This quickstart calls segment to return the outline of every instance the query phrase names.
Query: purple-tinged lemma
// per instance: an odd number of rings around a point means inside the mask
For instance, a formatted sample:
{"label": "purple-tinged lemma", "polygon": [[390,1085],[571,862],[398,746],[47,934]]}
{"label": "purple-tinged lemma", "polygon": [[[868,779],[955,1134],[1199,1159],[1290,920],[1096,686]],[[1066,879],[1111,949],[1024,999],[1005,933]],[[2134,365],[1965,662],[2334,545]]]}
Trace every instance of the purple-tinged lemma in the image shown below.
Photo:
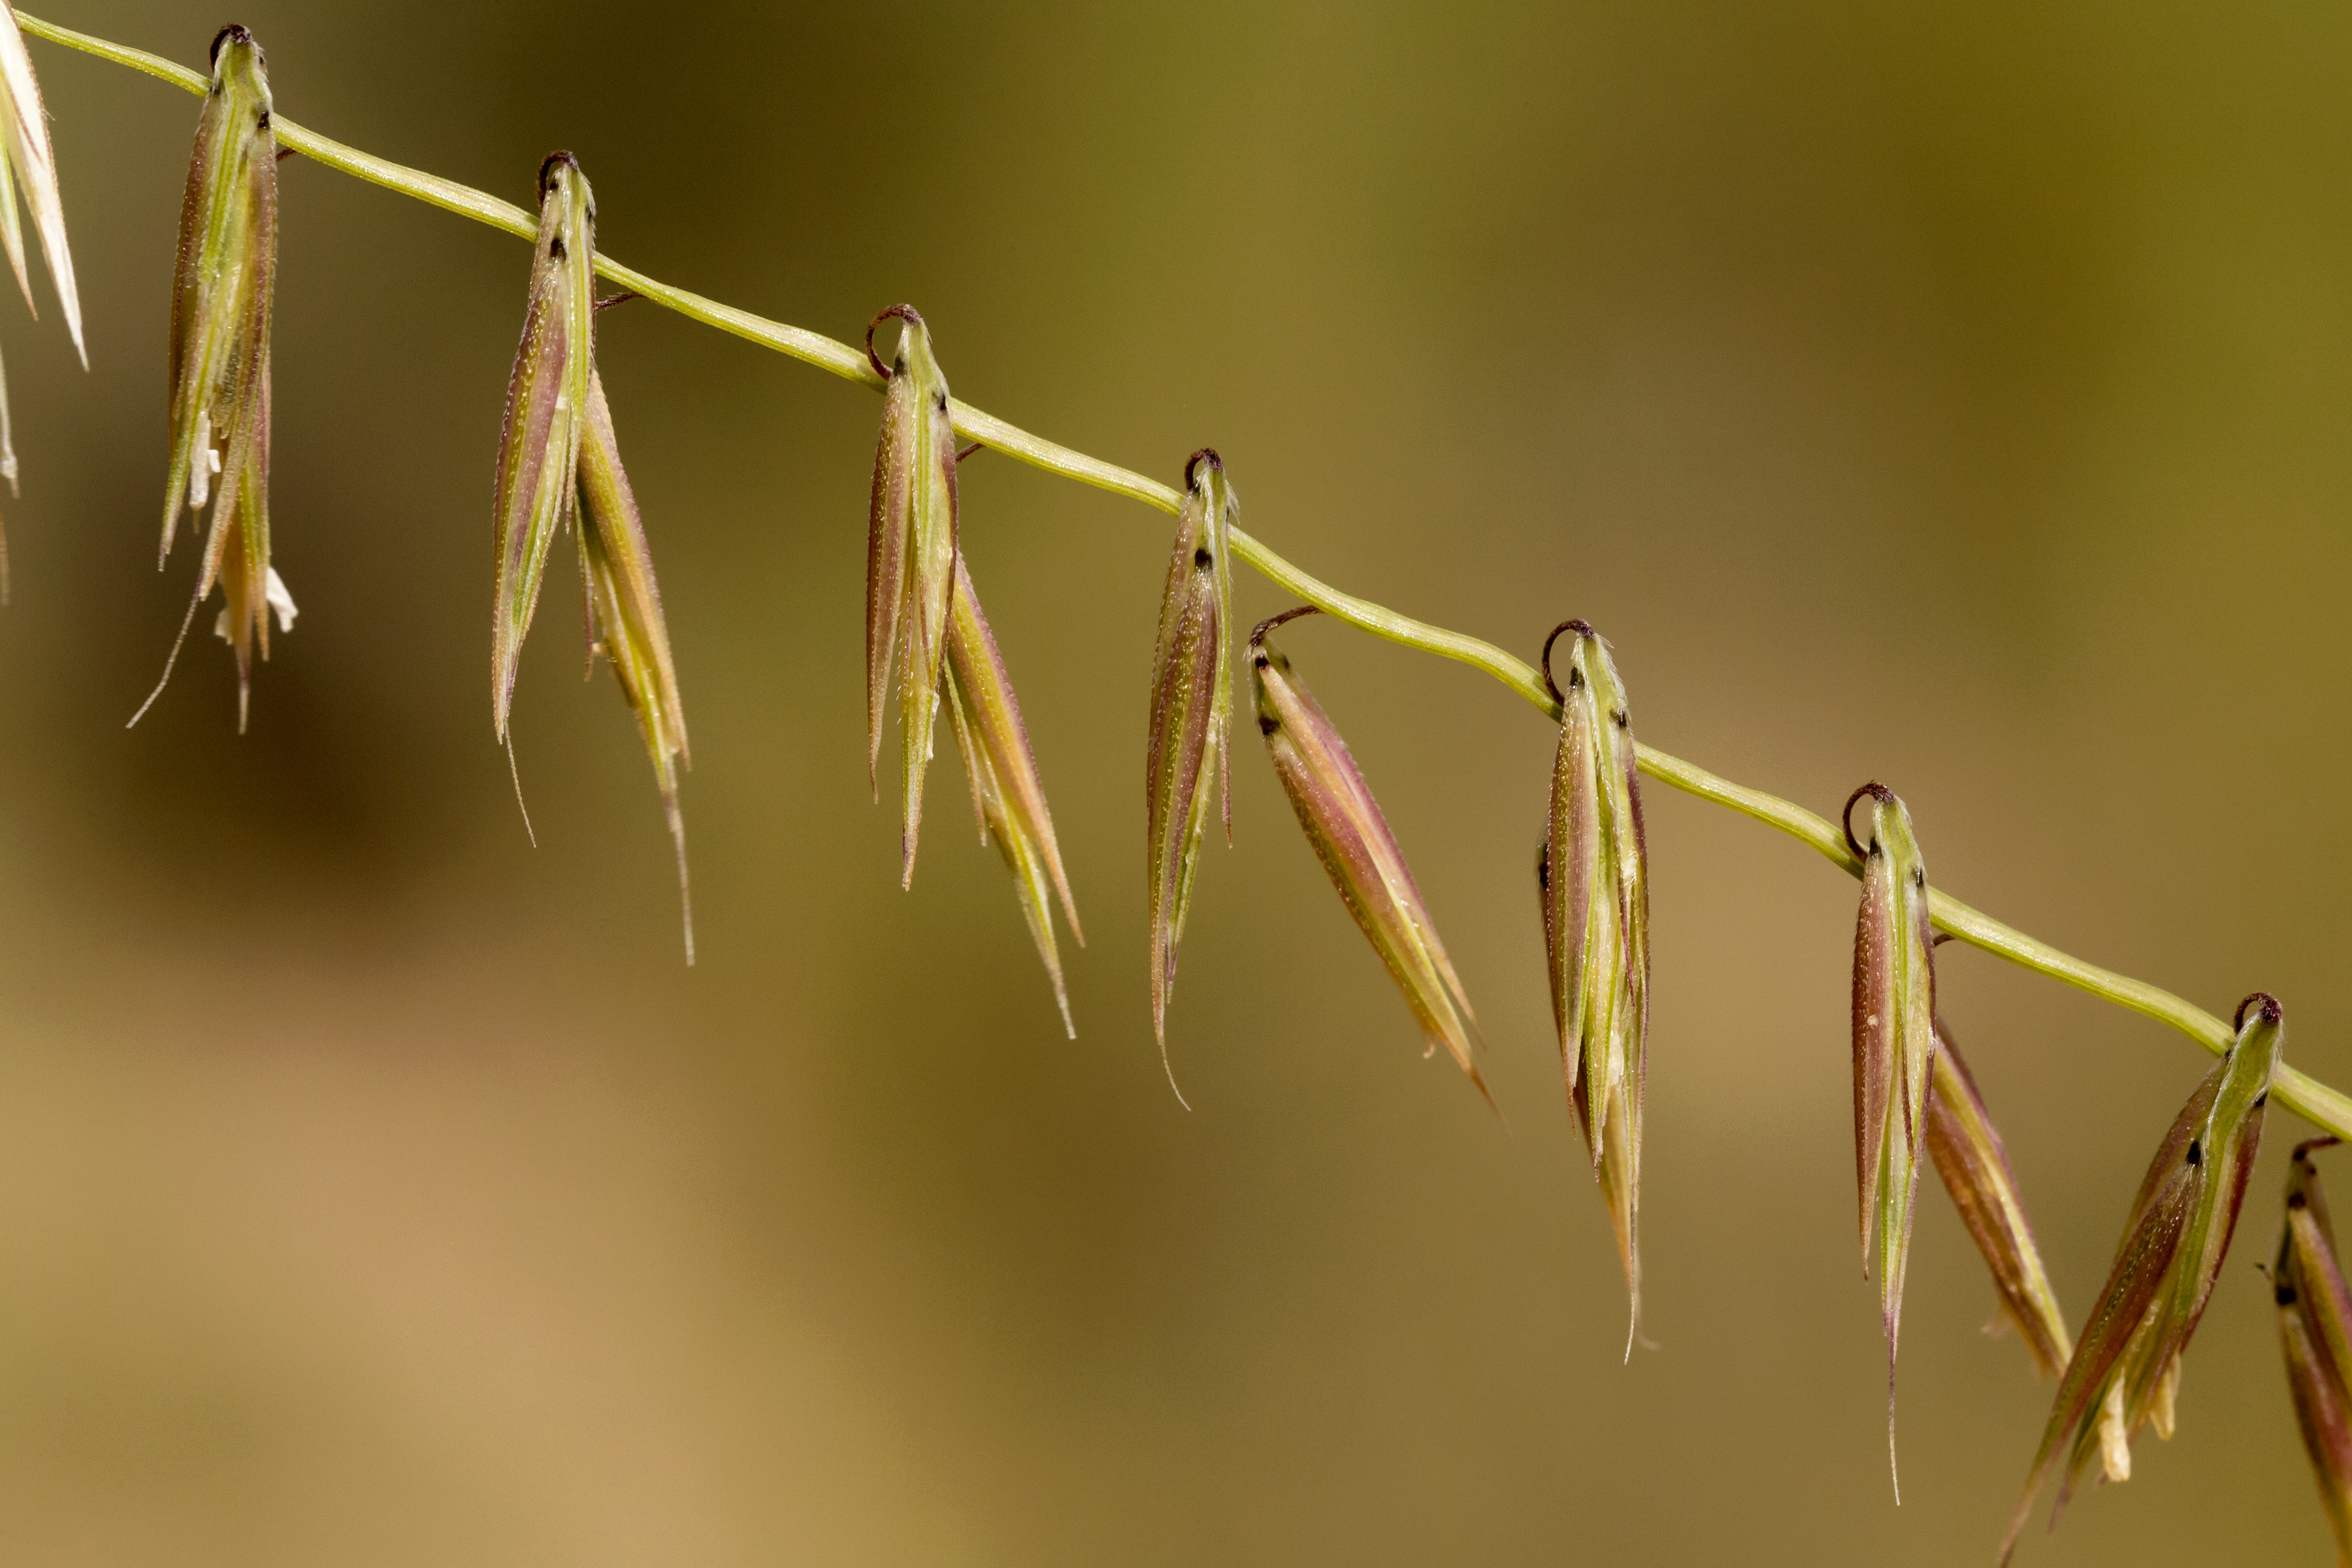
{"label": "purple-tinged lemma", "polygon": [[239,679],[239,729],[246,727],[253,654],[268,657],[268,615],[275,610],[281,632],[290,628],[296,606],[271,563],[268,490],[270,432],[270,345],[278,226],[277,148],[264,53],[246,29],[232,25],[213,42],[213,79],[202,110],[182,211],[170,346],[171,443],[159,563],[169,555],[181,510],[211,512],[195,592],[156,693],[161,692],[197,609],[218,583],[226,602],[215,628],[235,651]]}
{"label": "purple-tinged lemma", "polygon": [[2288,1379],[2300,1428],[2338,1551],[2338,1563],[2352,1568],[2352,1390],[2347,1390],[2347,1372],[2352,1372],[2352,1298],[2338,1263],[2331,1219],[2311,1153],[2339,1142],[2332,1136],[2302,1142],[2294,1152],[2285,1197],[2285,1224],[2272,1278]]}
{"label": "purple-tinged lemma", "polygon": [[677,769],[688,760],[688,740],[659,591],[636,504],[619,456],[609,406],[595,365],[594,205],[592,189],[571,153],[558,151],[543,162],[539,179],[541,216],[523,331],[510,380],[499,451],[495,499],[492,673],[494,726],[499,741],[509,744],[509,719],[521,648],[533,617],[555,536],[570,528],[580,550],[590,658],[607,657],[637,721],[652,760],[677,860],[687,959],[693,962],[694,944]]}
{"label": "purple-tinged lemma", "polygon": [[[910,885],[921,817],[923,788],[939,705],[958,548],[956,451],[947,384],[935,357],[923,317],[909,304],[886,309],[869,323],[866,343],[870,363],[886,382],[884,414],[876,455],[869,513],[866,636],[869,737],[869,781],[877,788],[885,702],[894,676],[899,690],[902,739],[902,885]],[[896,317],[902,323],[892,363],[885,366],[874,348],[874,334],[883,321]]]}
{"label": "purple-tinged lemma", "polygon": [[[1581,620],[1556,627],[1542,651],[1543,674],[1562,715],[1553,775],[1548,835],[1538,862],[1550,993],[1570,1100],[1612,1216],[1631,1300],[1628,1355],[1640,1321],[1638,1215],[1649,1001],[1648,888],[1646,847],[1634,742],[1625,691],[1603,639]],[[1565,691],[1552,675],[1553,646],[1571,632]]]}
{"label": "purple-tinged lemma", "polygon": [[2023,1342],[2039,1376],[2061,1373],[2072,1353],[2073,1342],[2044,1268],[2001,1138],[1948,1027],[1937,1020],[1937,1046],[1931,1067],[1925,1148],[1991,1274],[2000,1310],[1987,1331],[2013,1327]]}
{"label": "purple-tinged lemma", "polygon": [[1266,638],[1277,626],[1315,610],[1304,605],[1258,624],[1248,640],[1258,722],[1271,762],[1312,847],[1347,908],[1402,992],[1425,1034],[1430,1054],[1442,1046],[1485,1095],[1486,1089],[1473,1060],[1477,1039],[1475,1019],[1404,858],[1342,737],[1286,659]]}
{"label": "purple-tinged lemma", "polygon": [[[1846,841],[1862,865],[1863,893],[1856,928],[1852,998],[1853,1091],[1861,1233],[1865,1275],[1875,1252],[1887,1350],[1890,1466],[1894,1463],[1895,1374],[1905,1279],[1927,1123],[1927,1103],[1936,1047],[1934,963],[1927,873],[1906,808],[1890,788],[1873,781],[1850,796],[1844,814]],[[1852,811],[1865,797],[1872,803],[1867,847],[1853,833]]]}
{"label": "purple-tinged lemma", "polygon": [[588,419],[583,429],[578,466],[580,518],[576,534],[585,592],[590,663],[600,654],[607,659],[639,727],[654,769],[677,864],[688,962],[693,962],[693,932],[678,774],[681,766],[691,766],[688,742],[660,595],[636,502],[620,458],[601,375],[591,369]]}
{"label": "purple-tinged lemma", "polygon": [[579,461],[588,415],[594,342],[593,255],[595,212],[592,189],[571,153],[558,151],[543,162],[538,182],[540,211],[525,322],[510,379],[502,427],[495,492],[492,670],[494,727],[499,739],[506,742],[520,653],[535,612],[552,542],[573,517]]}
{"label": "purple-tinged lemma", "polygon": [[1052,900],[1056,895],[1076,940],[1085,944],[1024,723],[1003,661],[963,563],[959,557],[946,638],[945,688],[950,715],[966,766],[983,842],[994,842],[1013,876],[1026,922],[1051,980],[1066,1031],[1076,1037],[1052,919]]}
{"label": "purple-tinged lemma", "polygon": [[[0,247],[5,248],[29,310],[37,316],[26,258],[17,191],[30,214],[72,341],[86,370],[88,363],[75,276],[66,232],[55,157],[38,82],[12,7],[0,3],[0,150],[8,168],[0,170]],[[17,494],[18,463],[14,448],[4,372],[0,374],[0,475]],[[7,595],[7,565],[5,535],[0,533],[0,602]]]}
{"label": "purple-tinged lemma", "polygon": [[2114,1479],[2129,1475],[2129,1439],[2146,1423],[2170,1436],[2182,1356],[2198,1325],[2229,1247],[2259,1145],[2267,1099],[2285,1041],[2283,1011],[2274,997],[2257,992],[2239,1005],[2235,1038],[2222,1060],[2208,1073],[2166,1133],[2136,1196],[2113,1267],[2062,1380],[2048,1424],[2000,1552],[2006,1563],[2044,1480],[2061,1471],[2053,1523],[2095,1460]]}
{"label": "purple-tinged lemma", "polygon": [[1233,699],[1230,647],[1231,595],[1227,536],[1239,513],[1237,500],[1218,453],[1204,447],[1186,462],[1185,498],[1172,545],[1158,626],[1147,755],[1148,874],[1150,905],[1151,1003],[1155,1032],[1166,1058],[1165,1018],[1203,835],[1214,800],[1231,839],[1229,748]]}

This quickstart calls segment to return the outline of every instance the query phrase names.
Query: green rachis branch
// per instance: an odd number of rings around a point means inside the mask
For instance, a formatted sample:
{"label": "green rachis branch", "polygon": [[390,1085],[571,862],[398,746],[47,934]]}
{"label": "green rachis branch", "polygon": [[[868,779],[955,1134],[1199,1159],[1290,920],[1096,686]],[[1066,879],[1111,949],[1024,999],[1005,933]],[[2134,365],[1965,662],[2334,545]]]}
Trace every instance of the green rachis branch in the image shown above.
{"label": "green rachis branch", "polygon": [[[1235,529],[1228,534],[1233,552],[1281,589],[1366,632],[1479,668],[1556,720],[1562,711],[1535,668],[1486,641],[1417,621],[1337,589],[1300,570],[1259,541]],[[1929,903],[1934,927],[1985,951],[2168,1024],[2218,1056],[2235,1036],[2228,1023],[2168,991],[2080,961],[1936,890]],[[820,333],[768,320],[647,277],[600,253],[594,257],[594,271],[620,287],[689,317],[879,391],[883,384],[859,349]],[[279,117],[274,121],[278,142],[317,162],[530,240],[538,235],[538,220],[524,209],[478,190],[369,155]],[[1178,490],[1133,471],[1048,441],[957,400],[949,410],[956,434],[1011,457],[1176,514],[1184,503]],[[1653,778],[1765,823],[1802,842],[1853,876],[1863,869],[1834,824],[1790,802],[1740,785],[1644,744],[1638,750],[1639,769]],[[16,20],[27,34],[145,72],[200,96],[210,87],[205,76],[160,57],[19,14]],[[2282,1065],[2274,1084],[2280,1101],[2320,1128],[2352,1140],[2352,1098]]]}

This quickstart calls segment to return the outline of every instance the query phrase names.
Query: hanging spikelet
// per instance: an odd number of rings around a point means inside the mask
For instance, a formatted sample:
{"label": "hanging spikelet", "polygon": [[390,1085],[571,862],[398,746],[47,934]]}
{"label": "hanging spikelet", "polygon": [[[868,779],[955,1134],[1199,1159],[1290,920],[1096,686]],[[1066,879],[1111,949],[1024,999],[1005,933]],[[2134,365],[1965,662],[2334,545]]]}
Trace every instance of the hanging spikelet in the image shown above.
{"label": "hanging spikelet", "polygon": [[694,938],[677,775],[690,757],[666,618],[640,513],[619,454],[609,405],[595,365],[594,205],[593,191],[572,153],[558,151],[543,161],[539,178],[541,214],[523,331],[510,378],[499,457],[494,505],[492,680],[494,732],[509,746],[509,721],[521,650],[534,616],[553,542],[561,531],[573,530],[581,555],[590,657],[606,657],[641,731],[654,769],[677,864],[686,956],[693,963]]}
{"label": "hanging spikelet", "polygon": [[[1638,1226],[1649,977],[1647,856],[1634,743],[1625,692],[1605,642],[1582,620],[1558,626],[1545,644],[1541,668],[1563,715],[1553,774],[1549,831],[1538,860],[1552,1004],[1570,1103],[1612,1216],[1631,1302],[1627,1352],[1639,1331],[1641,1274]],[[1572,633],[1565,689],[1553,679],[1551,653],[1560,636]]]}
{"label": "hanging spikelet", "polygon": [[[1934,974],[1927,876],[1906,808],[1892,791],[1874,781],[1851,795],[1845,812],[1847,842],[1863,864],[1863,895],[1856,930],[1852,1005],[1856,1153],[1864,1271],[1876,1255],[1888,1363],[1889,1469],[1895,1463],[1895,1374],[1905,1279],[1927,1122],[1927,1101],[1936,1046]],[[1865,796],[1871,801],[1871,837],[1866,848],[1853,834],[1852,811]]]}
{"label": "hanging spikelet", "polygon": [[[948,388],[932,351],[927,325],[911,304],[886,309],[869,323],[866,342],[869,360],[887,384],[870,500],[866,595],[866,661],[869,733],[869,782],[877,784],[885,703],[894,678],[899,690],[902,739],[902,886],[910,886],[921,817],[924,781],[933,742],[957,554],[956,456]],[[885,365],[874,350],[874,333],[885,321],[896,318],[902,325],[891,364]]]}
{"label": "hanging spikelet", "polygon": [[1306,836],[1349,912],[1405,996],[1423,1029],[1432,1054],[1442,1046],[1484,1094],[1487,1092],[1473,1059],[1477,1039],[1474,1016],[1404,858],[1342,737],[1284,655],[1266,639],[1275,627],[1314,610],[1303,606],[1257,625],[1248,641],[1258,721],[1272,763]]}
{"label": "hanging spikelet", "polygon": [[1218,453],[1203,447],[1185,465],[1185,499],[1173,542],[1161,603],[1155,656],[1147,759],[1147,872],[1150,901],[1151,996],[1154,1027],[1166,1060],[1165,1019],[1201,847],[1213,803],[1230,835],[1229,745],[1232,703],[1230,575],[1226,534],[1238,516],[1238,503]]}
{"label": "hanging spikelet", "polygon": [[140,714],[161,694],[195,612],[218,584],[226,600],[215,629],[234,649],[239,674],[239,731],[246,727],[253,655],[268,658],[269,613],[275,610],[281,633],[291,626],[296,606],[271,563],[268,504],[270,347],[278,226],[277,150],[264,53],[244,28],[232,26],[214,40],[212,83],[202,110],[182,212],[170,350],[170,452],[160,556],[169,557],[181,511],[211,512],[195,590],[163,678]]}
{"label": "hanging spikelet", "polygon": [[2274,998],[2258,992],[2241,1004],[2231,1049],[2200,1083],[2161,1142],[2135,1200],[2108,1279],[2064,1373],[2039,1449],[2000,1552],[2006,1563],[2044,1480],[2060,1472],[2053,1526],[2082,1478],[2096,1461],[2112,1479],[2129,1475],[2128,1440],[2146,1423],[2170,1436],[2181,1363],[2227,1252],[2259,1144],[2270,1087],[2284,1051],[2284,1013]]}

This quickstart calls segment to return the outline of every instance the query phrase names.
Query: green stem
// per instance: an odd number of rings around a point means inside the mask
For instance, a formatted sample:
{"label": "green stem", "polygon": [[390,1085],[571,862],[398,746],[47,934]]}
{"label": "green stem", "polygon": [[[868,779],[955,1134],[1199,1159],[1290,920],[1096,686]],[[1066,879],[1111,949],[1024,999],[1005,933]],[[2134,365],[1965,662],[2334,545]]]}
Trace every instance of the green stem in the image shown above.
{"label": "green stem", "polygon": [[[1931,893],[1931,915],[1937,929],[1996,955],[2170,1025],[2218,1056],[2234,1037],[2225,1021],[2164,990],[2074,958],[1937,890]],[[1340,591],[1298,569],[1259,541],[1237,530],[1229,536],[1235,553],[1280,588],[1370,634],[1468,665],[1492,677],[1556,720],[1559,710],[1535,668],[1491,643],[1414,620]],[[597,274],[686,316],[877,389],[881,385],[861,350],[816,332],[776,322],[654,279],[599,253]],[[480,191],[361,152],[276,116],[273,128],[280,144],[321,163],[528,239],[536,238],[537,223],[526,210]],[[1756,819],[1806,844],[1853,876],[1862,869],[1834,824],[1790,802],[1740,785],[1645,745],[1639,748],[1639,765],[1653,778]],[[1177,513],[1182,499],[1175,489],[1126,468],[1050,442],[957,400],[950,410],[954,429],[964,437],[1050,471]],[[145,72],[200,96],[210,89],[207,78],[163,58],[16,13],[25,33]],[[2280,1101],[2324,1130],[2352,1141],[2352,1098],[2283,1066],[2274,1083]]]}

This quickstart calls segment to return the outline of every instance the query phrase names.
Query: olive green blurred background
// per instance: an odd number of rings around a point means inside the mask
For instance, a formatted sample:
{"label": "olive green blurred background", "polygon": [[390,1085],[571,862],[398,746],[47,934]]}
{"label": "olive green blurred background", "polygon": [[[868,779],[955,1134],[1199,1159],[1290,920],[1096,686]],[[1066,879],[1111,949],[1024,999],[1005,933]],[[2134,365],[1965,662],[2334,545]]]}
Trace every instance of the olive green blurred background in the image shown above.
{"label": "olive green blurred background", "polygon": [[[1164,517],[991,455],[966,466],[964,542],[1023,698],[1092,944],[1069,961],[1079,1039],[1064,1040],[1000,865],[973,842],[947,747],[915,889],[898,890],[895,809],[866,798],[858,645],[870,395],[644,304],[604,318],[603,365],[664,585],[696,748],[686,795],[702,963],[681,965],[667,847],[642,749],[608,677],[583,685],[567,546],[524,666],[517,748],[541,846],[526,844],[486,703],[491,455],[527,279],[523,245],[296,158],[284,164],[274,503],[278,563],[301,606],[237,737],[229,657],[201,628],[162,703],[127,733],[184,607],[192,553],[154,573],[172,243],[195,100],[39,42],[89,329],[88,376],[56,324],[0,300],[24,471],[0,670],[0,1560],[33,1565],[1986,1563],[2048,1408],[1940,1192],[1923,1198],[1902,1351],[1900,1508],[1886,1478],[1883,1346],[1855,1249],[1846,1024],[1853,884],[1782,837],[1654,785],[1655,1004],[1645,1218],[1652,1351],[1622,1366],[1622,1284],[1558,1082],[1530,878],[1550,747],[1541,718],[1476,675],[1322,623],[1286,641],[1378,788],[1476,1003],[1504,1127],[1418,1035],[1306,850],[1245,728],[1236,752],[1234,849],[1209,852],[1172,1014],[1173,1100],[1148,1025],[1139,773]],[[1940,884],[2040,935],[2223,1011],[2257,986],[2286,999],[2297,1063],[2352,1081],[2343,950],[2352,581],[2352,14],[2323,5],[667,5],[246,4],[289,119],[520,201],[551,146],[580,153],[612,253],[664,279],[848,340],[884,304],[919,303],[959,395],[1008,419],[1171,481],[1194,446],[1223,449],[1255,530],[1310,571],[1528,654],[1569,615],[1612,637],[1645,740],[1824,811],[1872,775],[1906,795]],[[2206,1061],[2168,1031],[1969,951],[1947,950],[1944,1004],[2002,1123],[2064,1302],[2080,1323],[2147,1152]],[[2325,1560],[2262,1281],[2294,1120],[2282,1114],[2185,1382],[2179,1434],[2025,1548],[2027,1563]],[[40,14],[196,63],[225,14],[181,4],[47,0]],[[1249,577],[1244,616],[1285,605]]]}

